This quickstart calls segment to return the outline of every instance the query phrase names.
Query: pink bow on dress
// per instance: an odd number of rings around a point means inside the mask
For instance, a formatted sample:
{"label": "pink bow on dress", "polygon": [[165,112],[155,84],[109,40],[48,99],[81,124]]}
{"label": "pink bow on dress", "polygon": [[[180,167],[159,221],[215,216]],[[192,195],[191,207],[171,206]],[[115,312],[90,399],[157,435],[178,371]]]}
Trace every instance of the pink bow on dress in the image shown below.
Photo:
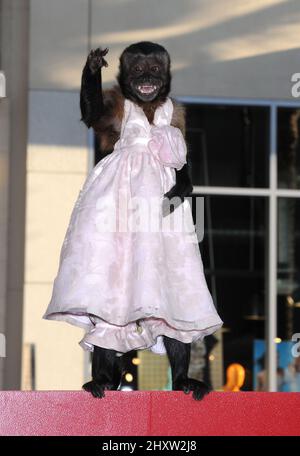
{"label": "pink bow on dress", "polygon": [[181,132],[178,128],[168,125],[164,125],[162,126],[155,126],[151,127],[151,138],[148,143],[148,147],[152,154],[165,166],[175,168],[179,170],[183,167],[186,162],[186,157],[187,151],[185,142],[183,136]]}

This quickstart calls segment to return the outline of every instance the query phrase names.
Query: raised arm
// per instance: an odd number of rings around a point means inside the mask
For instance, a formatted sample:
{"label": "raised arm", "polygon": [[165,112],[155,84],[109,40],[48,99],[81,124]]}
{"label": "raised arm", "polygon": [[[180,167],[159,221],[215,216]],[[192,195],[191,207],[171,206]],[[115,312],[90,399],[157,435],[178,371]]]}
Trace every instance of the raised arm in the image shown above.
{"label": "raised arm", "polygon": [[108,65],[104,57],[109,52],[107,48],[103,50],[99,48],[95,50],[92,50],[88,56],[86,63],[83,69],[81,81],[80,103],[81,115],[82,115],[81,119],[87,126],[89,128],[104,114],[104,107],[102,89],[102,81],[101,70],[103,66],[107,67]]}

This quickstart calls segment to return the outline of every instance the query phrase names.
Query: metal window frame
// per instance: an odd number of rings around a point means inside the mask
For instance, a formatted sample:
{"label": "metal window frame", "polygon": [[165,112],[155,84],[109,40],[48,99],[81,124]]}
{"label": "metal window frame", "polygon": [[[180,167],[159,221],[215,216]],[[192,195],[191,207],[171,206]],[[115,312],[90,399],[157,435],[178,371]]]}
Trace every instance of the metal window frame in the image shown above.
{"label": "metal window frame", "polygon": [[267,382],[268,390],[274,392],[277,390],[277,353],[275,340],[277,333],[277,221],[277,205],[279,197],[292,198],[300,198],[300,190],[278,188],[277,171],[277,118],[278,108],[300,108],[300,101],[287,100],[234,98],[214,97],[191,97],[185,96],[175,98],[180,102],[186,104],[209,105],[248,106],[266,107],[270,109],[269,132],[269,186],[265,188],[247,188],[215,186],[194,186],[193,193],[198,193],[210,195],[255,196],[260,197],[267,197],[269,202],[268,215],[268,234],[267,259],[267,277],[266,328],[267,366]]}

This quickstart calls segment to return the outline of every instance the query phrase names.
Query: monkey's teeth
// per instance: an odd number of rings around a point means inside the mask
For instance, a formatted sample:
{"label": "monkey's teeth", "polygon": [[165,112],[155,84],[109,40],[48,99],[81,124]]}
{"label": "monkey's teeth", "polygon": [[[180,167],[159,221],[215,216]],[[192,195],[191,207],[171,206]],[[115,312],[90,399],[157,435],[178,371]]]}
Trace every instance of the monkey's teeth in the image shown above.
{"label": "monkey's teeth", "polygon": [[155,91],[156,90],[156,86],[144,85],[140,85],[142,86],[138,86],[138,90],[142,93],[147,94],[149,94]]}

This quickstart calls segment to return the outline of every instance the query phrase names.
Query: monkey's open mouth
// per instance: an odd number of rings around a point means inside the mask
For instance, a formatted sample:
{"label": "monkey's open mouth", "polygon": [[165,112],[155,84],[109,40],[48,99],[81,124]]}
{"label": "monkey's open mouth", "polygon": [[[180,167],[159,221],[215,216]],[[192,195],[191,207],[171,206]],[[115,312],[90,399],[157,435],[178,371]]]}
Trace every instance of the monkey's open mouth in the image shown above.
{"label": "monkey's open mouth", "polygon": [[143,85],[138,85],[137,88],[138,89],[140,93],[145,94],[151,94],[155,92],[157,88],[157,86],[153,85],[145,84]]}

